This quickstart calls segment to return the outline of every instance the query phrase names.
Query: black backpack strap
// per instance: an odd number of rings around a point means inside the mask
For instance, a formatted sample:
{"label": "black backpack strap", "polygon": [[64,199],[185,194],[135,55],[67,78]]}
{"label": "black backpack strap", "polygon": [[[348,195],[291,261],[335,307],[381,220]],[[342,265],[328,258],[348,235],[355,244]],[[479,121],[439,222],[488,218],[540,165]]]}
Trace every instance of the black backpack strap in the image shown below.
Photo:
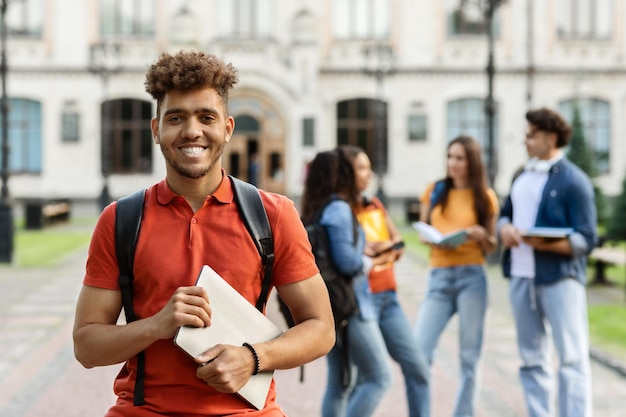
{"label": "black backpack strap", "polygon": [[257,301],[256,308],[263,313],[270,287],[272,271],[274,259],[274,251],[272,233],[267,214],[258,190],[255,186],[229,175],[232,182],[236,203],[240,214],[249,233],[253,239],[261,258],[264,272],[264,276],[262,280],[261,292]]}
{"label": "black backpack strap", "polygon": [[[140,190],[128,196],[119,199],[116,206],[115,237],[116,253],[120,275],[118,279],[127,324],[136,320],[132,299],[133,281],[134,277],[133,268],[135,247],[140,230],[144,204],[145,190]],[[137,356],[137,376],[135,385],[134,406],[144,405],[145,354],[142,350]]]}
{"label": "black backpack strap", "polygon": [[143,209],[145,190],[140,190],[131,195],[122,198],[118,200],[116,210],[115,233],[116,253],[120,275],[118,280],[122,293],[122,299],[127,322],[131,322],[136,320],[132,303],[132,282],[134,278],[133,272],[133,268],[135,247],[139,233],[143,213]]}

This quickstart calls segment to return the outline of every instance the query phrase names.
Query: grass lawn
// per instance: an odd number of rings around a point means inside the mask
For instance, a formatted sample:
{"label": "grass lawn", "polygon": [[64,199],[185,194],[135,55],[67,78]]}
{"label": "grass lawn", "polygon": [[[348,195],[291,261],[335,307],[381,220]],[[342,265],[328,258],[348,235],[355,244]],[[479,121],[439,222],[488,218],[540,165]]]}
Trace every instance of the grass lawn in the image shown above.
{"label": "grass lawn", "polygon": [[588,311],[589,316],[590,334],[592,344],[599,347],[607,353],[618,356],[622,361],[626,361],[626,303],[619,305],[590,305]]}
{"label": "grass lawn", "polygon": [[80,219],[73,219],[67,224],[61,224],[39,230],[25,230],[20,222],[16,226],[14,245],[14,256],[16,264],[21,267],[39,267],[54,266],[66,257],[87,246],[91,236],[94,219]]}

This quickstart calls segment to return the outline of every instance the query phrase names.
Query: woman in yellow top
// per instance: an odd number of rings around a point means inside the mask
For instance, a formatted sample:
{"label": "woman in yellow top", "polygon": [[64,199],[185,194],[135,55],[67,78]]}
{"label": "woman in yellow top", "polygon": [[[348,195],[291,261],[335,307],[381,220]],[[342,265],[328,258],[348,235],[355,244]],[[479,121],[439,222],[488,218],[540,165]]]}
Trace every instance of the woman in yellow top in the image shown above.
{"label": "woman in yellow top", "polygon": [[[498,201],[494,191],[488,188],[479,144],[472,137],[460,136],[449,143],[447,150],[447,174],[444,179],[428,186],[421,198],[420,220],[429,223],[443,234],[461,230],[466,230],[467,241],[455,247],[428,243],[431,247],[429,280],[427,294],[419,309],[415,331],[417,345],[424,358],[431,364],[438,339],[448,322],[456,312],[459,316],[459,330],[461,381],[456,401],[454,416],[473,416],[476,390],[476,370],[482,346],[484,323],[487,304],[487,286],[485,268],[485,255],[494,251],[496,246],[495,227],[498,211]],[[420,401],[429,402],[428,395]]]}

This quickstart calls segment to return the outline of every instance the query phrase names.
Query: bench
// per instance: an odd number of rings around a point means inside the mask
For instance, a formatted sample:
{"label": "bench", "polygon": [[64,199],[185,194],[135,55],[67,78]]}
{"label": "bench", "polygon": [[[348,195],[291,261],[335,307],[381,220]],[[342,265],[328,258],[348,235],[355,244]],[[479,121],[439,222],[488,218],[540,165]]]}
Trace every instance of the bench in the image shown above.
{"label": "bench", "polygon": [[615,247],[608,247],[604,246],[605,239],[601,239],[601,244],[597,247],[589,254],[588,258],[594,265],[594,277],[593,284],[608,284],[608,281],[606,277],[605,271],[608,266],[615,265],[626,265],[626,250]]}
{"label": "bench", "polygon": [[69,199],[32,199],[24,201],[25,209],[25,229],[40,229],[45,226],[61,222],[69,221],[71,210],[71,203]]}

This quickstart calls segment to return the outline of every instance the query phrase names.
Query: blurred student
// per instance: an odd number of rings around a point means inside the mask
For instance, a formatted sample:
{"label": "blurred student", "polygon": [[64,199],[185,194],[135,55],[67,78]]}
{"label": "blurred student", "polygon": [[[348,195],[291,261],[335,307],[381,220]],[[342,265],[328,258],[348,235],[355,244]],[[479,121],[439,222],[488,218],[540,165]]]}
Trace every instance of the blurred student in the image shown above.
{"label": "blurred student", "polygon": [[[364,255],[365,241],[364,234],[355,217],[360,200],[351,163],[341,151],[335,149],[318,153],[310,163],[303,193],[301,214],[304,224],[310,224],[317,221],[326,229],[332,259],[336,268],[351,279],[359,310],[347,320],[346,326],[337,337],[336,344],[327,355],[328,367],[327,385],[322,406],[322,417],[368,417],[372,415],[383,396],[391,386],[392,378],[391,366],[386,351],[385,343],[379,328],[366,275],[372,266],[392,260],[392,254],[373,259]],[[352,383],[346,387],[344,377],[345,366],[353,368]]]}
{"label": "blurred student", "polygon": [[[498,222],[499,237],[506,250],[503,259],[504,275],[511,278],[509,294],[516,323],[518,348],[521,359],[520,376],[530,417],[552,416],[553,381],[551,353],[548,339],[550,332],[560,360],[558,383],[559,417],[587,417],[592,415],[591,378],[589,358],[588,318],[585,286],[586,278],[586,257],[597,244],[597,219],[592,185],[588,177],[564,156],[562,149],[568,144],[571,128],[558,113],[546,108],[526,112],[528,129],[525,140],[529,160],[514,181]],[[567,235],[560,238],[523,237],[523,232],[533,227],[569,228]]]}
{"label": "blurred student", "polygon": [[[477,141],[468,136],[459,136],[450,142],[447,149],[447,174],[445,178],[428,186],[421,198],[420,220],[429,223],[443,234],[464,229],[467,234],[467,241],[456,247],[427,243],[431,246],[429,279],[427,293],[419,309],[415,331],[417,345],[422,354],[431,365],[438,340],[445,327],[454,314],[458,313],[461,379],[456,401],[454,417],[473,416],[477,387],[477,367],[481,353],[485,317],[487,306],[487,283],[485,267],[485,255],[494,251],[496,247],[495,227],[498,211],[498,204],[495,192],[487,186],[484,165],[481,158],[481,150]],[[429,401],[428,395],[420,401]]]}
{"label": "blurred student", "polygon": [[[403,244],[400,234],[380,199],[375,197],[369,198],[363,196],[359,201],[357,217],[365,233],[367,243],[366,252],[372,255],[386,251],[393,261],[371,268],[368,278],[373,300],[374,312],[387,349],[390,355],[400,366],[403,373],[410,417],[423,417],[428,415],[428,402],[420,400],[428,395],[427,378],[427,366],[415,344],[410,324],[399,303],[396,291],[397,285],[393,263],[403,255]],[[362,196],[368,187],[372,176],[371,163],[363,149],[349,145],[344,145],[339,148],[351,162],[354,170],[357,189]]]}

